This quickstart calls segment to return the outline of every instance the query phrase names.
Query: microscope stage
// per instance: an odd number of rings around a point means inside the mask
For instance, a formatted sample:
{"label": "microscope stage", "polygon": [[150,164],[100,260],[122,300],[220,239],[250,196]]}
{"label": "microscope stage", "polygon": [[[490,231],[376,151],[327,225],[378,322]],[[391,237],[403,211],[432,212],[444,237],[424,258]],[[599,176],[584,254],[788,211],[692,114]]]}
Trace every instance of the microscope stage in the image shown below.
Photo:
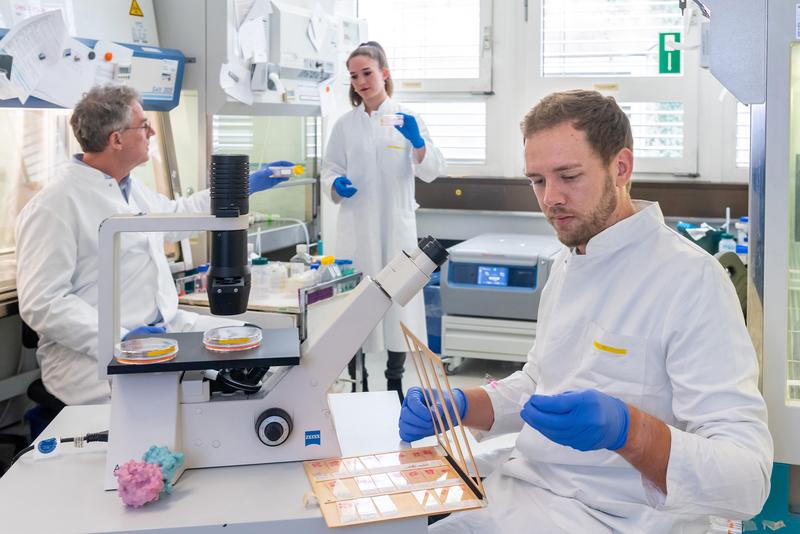
{"label": "microscope stage", "polygon": [[192,332],[134,336],[130,338],[160,337],[178,340],[178,354],[171,360],[159,363],[137,364],[123,364],[112,359],[107,368],[108,375],[163,372],[175,372],[212,369],[219,370],[225,369],[298,365],[300,353],[298,332],[296,328],[282,328],[262,330],[263,337],[259,347],[247,350],[226,352],[217,352],[206,349],[203,343],[203,332]]}

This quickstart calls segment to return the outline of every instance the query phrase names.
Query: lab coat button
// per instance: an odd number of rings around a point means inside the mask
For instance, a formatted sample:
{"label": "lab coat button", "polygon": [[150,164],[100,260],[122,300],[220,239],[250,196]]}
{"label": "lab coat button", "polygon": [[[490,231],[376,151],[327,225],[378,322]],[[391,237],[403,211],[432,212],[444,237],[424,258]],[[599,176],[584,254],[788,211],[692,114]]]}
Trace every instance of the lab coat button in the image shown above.
{"label": "lab coat button", "polygon": [[211,444],[213,448],[219,448],[221,444],[219,440],[213,440]]}

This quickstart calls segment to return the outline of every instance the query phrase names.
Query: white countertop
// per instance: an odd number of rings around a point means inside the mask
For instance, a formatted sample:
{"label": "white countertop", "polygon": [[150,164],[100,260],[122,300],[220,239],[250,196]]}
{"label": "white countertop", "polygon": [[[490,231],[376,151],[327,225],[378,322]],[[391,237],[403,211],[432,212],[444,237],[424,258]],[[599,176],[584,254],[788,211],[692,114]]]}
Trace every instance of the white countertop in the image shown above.
{"label": "white countertop", "polygon": [[[320,533],[329,531],[317,507],[303,507],[303,495],[311,489],[300,462],[189,470],[182,475],[172,494],[138,509],[124,507],[116,492],[106,492],[102,488],[106,443],[93,443],[80,450],[64,443],[61,456],[35,462],[32,453],[25,454],[0,480],[0,531],[16,534],[54,532],[163,532],[242,533],[285,532]],[[395,392],[368,392],[330,395],[330,406],[335,419],[343,456],[364,454],[370,452],[397,450],[402,446],[396,429],[400,406]],[[67,437],[108,429],[109,405],[66,407],[42,435]],[[337,530],[346,532],[421,533],[427,530],[426,517],[420,517]]]}

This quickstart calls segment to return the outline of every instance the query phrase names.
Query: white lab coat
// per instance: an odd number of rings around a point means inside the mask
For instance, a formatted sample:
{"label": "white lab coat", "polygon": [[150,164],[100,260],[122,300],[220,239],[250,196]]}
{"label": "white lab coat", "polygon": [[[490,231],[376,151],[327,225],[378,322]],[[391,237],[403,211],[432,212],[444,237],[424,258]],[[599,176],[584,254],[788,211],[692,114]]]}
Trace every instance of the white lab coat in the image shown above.
{"label": "white lab coat", "polygon": [[[586,256],[565,249],[556,262],[542,296],[536,342],[522,371],[485,388],[492,402],[496,420],[488,435],[521,430],[510,458],[487,479],[488,509],[458,514],[433,526],[432,532],[593,532],[658,533],[689,531],[709,522],[705,516],[716,515],[731,519],[748,518],[759,512],[768,494],[773,453],[765,404],[757,388],[758,365],[736,295],[725,271],[715,259],[667,227],[657,204],[635,202],[637,213],[595,236],[588,243]],[[521,404],[534,392],[545,395],[592,387],[617,397],[666,422],[672,437],[665,496],[619,455],[607,450],[582,452],[552,442],[520,419]],[[625,357],[598,349],[595,343],[629,350]]]}
{"label": "white lab coat", "polygon": [[[415,211],[418,206],[415,200],[414,175],[429,183],[444,173],[445,163],[440,151],[434,146],[423,121],[418,115],[387,98],[371,116],[366,113],[362,104],[341,117],[333,127],[322,168],[322,190],[336,203],[340,205],[332,253],[337,257],[353,259],[355,266],[366,275],[374,276],[402,250],[412,250],[417,244]],[[375,329],[363,346],[366,352],[377,352],[385,349],[401,352],[408,350],[398,323],[402,321],[421,339],[426,339],[424,305],[421,292],[403,308],[394,304],[384,318],[383,326]],[[426,155],[419,165],[414,162],[411,144],[392,126],[381,126],[380,115],[402,112],[415,116],[426,145]],[[343,199],[332,189],[333,181],[340,175],[347,176],[359,191],[352,197]]]}
{"label": "white lab coat", "polygon": [[[208,212],[210,207],[209,191],[201,191],[187,198],[172,200],[150,190],[132,176],[129,203],[125,202],[116,180],[106,178],[100,171],[72,160],[58,168],[56,179],[33,198],[20,213],[16,227],[17,287],[21,317],[40,335],[37,357],[46,389],[67,404],[87,404],[107,402],[110,391],[108,381],[97,379],[98,294],[98,227],[103,220],[115,214],[191,212]],[[160,311],[168,331],[191,331],[198,320],[197,314],[179,310],[177,294],[163,248],[165,233],[123,233],[120,243],[121,338],[130,330],[154,321]],[[165,234],[168,240],[177,240],[190,235],[186,233]]]}

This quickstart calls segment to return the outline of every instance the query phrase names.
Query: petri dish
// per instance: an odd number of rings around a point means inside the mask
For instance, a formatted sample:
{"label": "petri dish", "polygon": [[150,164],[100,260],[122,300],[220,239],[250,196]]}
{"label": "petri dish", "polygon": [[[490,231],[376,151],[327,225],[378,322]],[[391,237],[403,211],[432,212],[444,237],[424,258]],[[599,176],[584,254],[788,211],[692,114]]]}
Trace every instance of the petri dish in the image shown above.
{"label": "petri dish", "polygon": [[176,357],[178,350],[178,344],[177,340],[169,338],[140,338],[123,341],[115,347],[115,352],[114,357],[117,362],[125,364],[145,364],[165,362]]}
{"label": "petri dish", "polygon": [[228,326],[226,327],[219,327],[208,330],[204,333],[203,340],[204,346],[209,350],[219,352],[239,351],[255,348],[260,345],[262,338],[262,333],[260,328],[253,326]]}

